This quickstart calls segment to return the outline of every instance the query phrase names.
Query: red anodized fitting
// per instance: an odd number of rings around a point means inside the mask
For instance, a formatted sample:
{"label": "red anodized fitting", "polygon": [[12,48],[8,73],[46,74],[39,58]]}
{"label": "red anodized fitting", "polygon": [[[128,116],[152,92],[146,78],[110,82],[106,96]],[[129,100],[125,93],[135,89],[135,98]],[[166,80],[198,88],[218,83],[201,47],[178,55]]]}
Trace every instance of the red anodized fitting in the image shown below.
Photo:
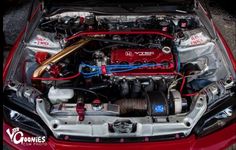
{"label": "red anodized fitting", "polygon": [[79,121],[83,121],[85,116],[85,107],[84,109],[85,104],[81,102],[79,102],[78,104],[77,102],[76,109],[76,110],[79,116]]}

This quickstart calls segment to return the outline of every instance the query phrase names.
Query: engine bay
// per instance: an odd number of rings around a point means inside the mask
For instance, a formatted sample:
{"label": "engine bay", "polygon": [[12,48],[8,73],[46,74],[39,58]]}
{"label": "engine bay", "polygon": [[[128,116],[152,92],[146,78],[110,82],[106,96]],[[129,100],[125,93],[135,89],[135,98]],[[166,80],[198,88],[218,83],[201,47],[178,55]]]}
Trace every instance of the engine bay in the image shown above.
{"label": "engine bay", "polygon": [[230,88],[234,85],[233,76],[224,62],[219,47],[211,37],[198,16],[194,14],[184,15],[103,15],[87,12],[66,11],[61,13],[43,14],[37,26],[30,39],[26,44],[20,63],[16,70],[15,80],[9,81],[7,88],[9,95],[22,103],[31,102],[37,113],[48,126],[56,137],[63,138],[68,135],[75,136],[109,137],[114,136],[133,136],[178,135],[189,135],[194,126],[207,109],[225,97],[232,94]]}

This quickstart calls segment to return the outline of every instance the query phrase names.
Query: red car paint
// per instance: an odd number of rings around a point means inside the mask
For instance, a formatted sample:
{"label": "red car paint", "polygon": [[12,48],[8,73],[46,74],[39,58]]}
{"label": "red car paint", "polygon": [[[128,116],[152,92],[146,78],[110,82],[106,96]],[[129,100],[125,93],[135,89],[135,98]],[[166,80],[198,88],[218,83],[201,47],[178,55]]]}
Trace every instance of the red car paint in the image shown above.
{"label": "red car paint", "polygon": [[[45,146],[35,146],[33,145],[29,146],[19,145],[21,144],[16,145],[12,143],[9,137],[6,132],[9,127],[9,129],[13,128],[4,122],[3,123],[3,141],[13,149],[37,150],[41,150],[42,148],[46,150],[53,149],[58,149],[62,150],[75,149],[97,150],[99,149],[108,150],[113,149],[111,150],[130,149],[128,150],[137,149],[146,149],[150,150],[163,149],[182,149],[180,150],[189,149],[206,149],[211,150],[224,149],[233,144],[236,143],[236,123],[232,124],[229,126],[211,134],[201,138],[197,138],[193,135],[187,138],[179,140],[170,141],[138,143],[107,144],[91,143],[73,142],[61,141],[57,140],[52,137],[49,138]],[[3,72],[3,81],[5,81],[10,64],[14,56],[16,50],[23,36],[25,29],[20,33],[17,39],[8,56],[6,62]],[[214,25],[219,36],[222,41],[230,59],[234,69],[236,72],[236,61],[231,50],[217,27]],[[32,14],[36,14],[39,9],[38,9]],[[30,136],[26,133],[24,133],[24,136]]]}
{"label": "red car paint", "polygon": [[[30,145],[26,145],[26,146],[19,144],[13,144],[10,139],[6,132],[8,128],[10,129],[13,128],[6,124],[3,125],[3,134],[4,142],[8,145],[14,149],[37,150],[42,150],[40,149],[49,150],[53,149],[66,150],[75,150],[73,149],[80,150],[84,149],[89,150],[125,150],[156,150],[158,149],[163,150],[167,149],[168,150],[176,149],[183,150],[187,150],[191,149],[198,150],[202,149],[213,150],[217,150],[224,149],[235,143],[236,143],[236,123],[233,124],[225,128],[207,136],[201,138],[197,138],[193,135],[187,138],[178,140],[170,141],[149,142],[131,143],[116,143],[112,144],[112,143],[107,144],[103,143],[92,143],[74,142],[60,141],[55,139],[51,137],[49,137],[48,141],[43,145],[45,146]],[[31,136],[26,133],[24,133],[24,137]]]}

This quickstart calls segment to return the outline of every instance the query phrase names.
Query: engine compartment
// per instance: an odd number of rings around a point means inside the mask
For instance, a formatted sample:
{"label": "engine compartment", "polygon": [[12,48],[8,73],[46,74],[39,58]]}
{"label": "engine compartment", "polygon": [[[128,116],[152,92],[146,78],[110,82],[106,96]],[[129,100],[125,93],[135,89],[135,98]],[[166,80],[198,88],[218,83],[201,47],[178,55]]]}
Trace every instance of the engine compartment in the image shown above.
{"label": "engine compartment", "polygon": [[44,14],[29,41],[24,49],[24,53],[21,57],[22,61],[18,66],[16,72],[21,72],[15,76],[16,80],[10,80],[7,89],[11,97],[32,102],[38,114],[49,127],[56,137],[63,137],[67,135],[100,137],[119,136],[148,136],[177,134],[189,135],[192,129],[207,108],[228,95],[232,94],[231,88],[234,84],[232,75],[224,63],[218,46],[211,37],[197,15],[193,14],[187,15],[145,15],[141,16],[131,15],[99,15],[88,12],[64,12],[56,14]]}

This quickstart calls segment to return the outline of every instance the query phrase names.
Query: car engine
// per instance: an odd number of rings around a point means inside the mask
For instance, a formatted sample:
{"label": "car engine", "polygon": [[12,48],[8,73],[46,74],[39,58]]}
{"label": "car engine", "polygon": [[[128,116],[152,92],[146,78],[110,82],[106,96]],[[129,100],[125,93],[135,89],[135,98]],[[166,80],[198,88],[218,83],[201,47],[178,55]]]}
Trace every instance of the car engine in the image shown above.
{"label": "car engine", "polygon": [[66,11],[54,14],[44,13],[29,40],[25,45],[23,54],[20,58],[20,64],[16,67],[15,80],[9,80],[7,88],[8,95],[17,102],[33,104],[30,108],[28,104],[27,109],[35,108],[38,114],[56,137],[62,139],[68,136],[113,137],[126,136],[143,136],[172,135],[185,136],[190,134],[194,126],[207,109],[228,95],[232,95],[231,87],[234,86],[233,75],[226,66],[220,52],[219,47],[206,29],[202,22],[196,14],[156,15],[102,15],[89,12]]}

